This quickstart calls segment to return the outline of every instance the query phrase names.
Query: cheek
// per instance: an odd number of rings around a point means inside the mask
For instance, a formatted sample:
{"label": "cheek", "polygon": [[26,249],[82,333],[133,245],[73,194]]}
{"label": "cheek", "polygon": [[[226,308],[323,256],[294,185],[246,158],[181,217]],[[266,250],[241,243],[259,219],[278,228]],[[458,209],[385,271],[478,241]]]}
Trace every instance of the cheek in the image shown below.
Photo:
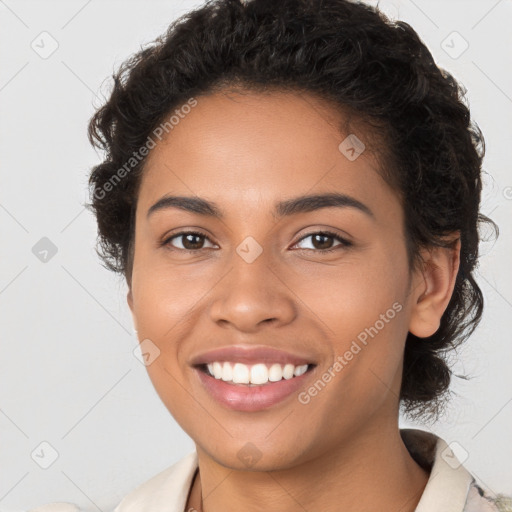
{"label": "cheek", "polygon": [[332,356],[332,362],[339,361],[335,369],[337,383],[330,389],[338,396],[341,392],[347,400],[356,402],[362,395],[380,397],[396,387],[397,372],[401,370],[401,363],[408,324],[405,293],[408,275],[405,255],[395,254],[387,256],[382,249],[356,263],[337,266],[326,279],[325,268],[315,276],[310,276],[307,285],[297,283],[293,289],[304,301],[323,327]]}
{"label": "cheek", "polygon": [[389,315],[395,325],[403,320],[392,308],[395,302],[403,303],[407,280],[407,263],[398,255],[386,255],[377,248],[370,253],[347,260],[336,266],[327,267],[319,266],[307,274],[307,280],[302,276],[295,278],[295,283],[289,278],[290,286],[315,317],[321,321],[330,335],[345,339],[357,337],[359,333],[372,326],[391,308]]}
{"label": "cheek", "polygon": [[132,282],[134,315],[136,319],[138,330],[138,337],[141,342],[148,339],[157,347],[158,358],[145,368],[156,390],[172,414],[178,414],[182,407],[190,407],[189,403],[183,400],[183,390],[188,387],[186,382],[190,377],[187,356],[191,349],[190,341],[200,339],[201,327],[205,312],[204,308],[210,296],[209,292],[218,280],[217,274],[210,269],[205,268],[201,272],[187,273],[185,267],[176,266],[171,270],[169,263],[155,258],[144,258],[139,252],[139,259],[134,262]]}
{"label": "cheek", "polygon": [[172,273],[158,264],[144,262],[142,257],[134,265],[132,281],[134,315],[137,321],[139,339],[142,344],[151,341],[150,346],[156,356],[152,362],[146,366],[146,370],[154,387],[160,398],[175,419],[184,427],[182,421],[184,414],[191,407],[189,394],[182,391],[187,388],[184,362],[181,353],[179,340],[192,330],[190,320],[194,313],[194,305],[198,300],[198,291],[192,286],[188,286],[177,273]]}
{"label": "cheek", "polygon": [[188,280],[178,265],[174,270],[170,270],[169,266],[155,259],[151,260],[140,257],[134,266],[132,282],[134,313],[137,318],[139,336],[154,337],[158,339],[166,339],[170,336],[174,337],[182,328],[181,324],[186,323],[200,304],[201,299],[209,289],[208,282],[204,277],[198,276]]}

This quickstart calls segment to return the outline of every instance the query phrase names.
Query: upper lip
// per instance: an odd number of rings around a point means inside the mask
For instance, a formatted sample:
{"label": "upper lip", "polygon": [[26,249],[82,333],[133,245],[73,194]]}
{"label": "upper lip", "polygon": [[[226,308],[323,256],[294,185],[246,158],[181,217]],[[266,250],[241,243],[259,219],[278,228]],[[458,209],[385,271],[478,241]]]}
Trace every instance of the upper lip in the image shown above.
{"label": "upper lip", "polygon": [[231,345],[201,353],[195,356],[190,361],[190,365],[195,366],[204,365],[218,361],[219,362],[227,361],[238,362],[247,364],[266,363],[292,364],[296,366],[307,364],[315,364],[311,359],[297,354],[276,349],[272,347],[266,346]]}

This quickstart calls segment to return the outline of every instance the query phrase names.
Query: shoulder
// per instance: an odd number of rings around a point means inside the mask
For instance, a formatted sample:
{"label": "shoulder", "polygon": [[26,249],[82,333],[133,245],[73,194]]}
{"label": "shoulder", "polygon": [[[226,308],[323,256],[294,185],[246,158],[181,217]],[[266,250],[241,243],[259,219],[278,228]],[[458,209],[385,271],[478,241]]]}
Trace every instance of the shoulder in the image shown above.
{"label": "shoulder", "polygon": [[[163,510],[167,512],[182,512],[186,505],[186,501],[189,491],[198,463],[196,450],[194,450],[171,466],[160,472],[134,489],[121,500],[113,512],[159,512]],[[54,502],[30,510],[29,512],[80,512],[79,506],[70,503]]]}
{"label": "shoulder", "polygon": [[124,497],[114,510],[114,512],[155,512],[159,510],[166,510],[170,512],[174,510],[180,511],[180,507],[184,508],[186,500],[194,474],[197,467],[197,454],[195,450],[183,458],[170,467],[165,469],[137,487]]}
{"label": "shoulder", "polygon": [[402,429],[400,433],[403,441],[411,455],[419,465],[429,472],[429,478],[415,512],[439,512],[443,511],[466,512],[512,512],[512,500],[502,495],[492,496],[487,495],[477,483],[473,476],[458,459],[453,450],[454,445],[448,444],[442,439],[430,432],[414,429]]}
{"label": "shoulder", "polygon": [[498,495],[494,497],[490,496],[473,480],[468,493],[467,500],[465,505],[464,512],[512,512],[512,498],[502,495]]}

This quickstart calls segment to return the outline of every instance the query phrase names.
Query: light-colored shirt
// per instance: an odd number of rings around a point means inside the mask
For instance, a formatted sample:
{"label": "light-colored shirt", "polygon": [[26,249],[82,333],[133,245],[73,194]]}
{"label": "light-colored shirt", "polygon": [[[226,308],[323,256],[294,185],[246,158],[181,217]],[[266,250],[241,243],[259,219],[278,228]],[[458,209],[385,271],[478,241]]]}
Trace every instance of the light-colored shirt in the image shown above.
{"label": "light-colored shirt", "polygon": [[[431,433],[414,429],[402,429],[401,433],[405,444],[414,459],[431,474],[415,512],[495,512],[501,510],[495,502],[486,496],[473,477],[462,465],[445,441]],[[170,467],[166,469],[135,489],[122,500],[113,512],[185,512],[186,502],[198,464],[197,454],[195,450]]]}
{"label": "light-colored shirt", "polygon": [[[491,498],[482,490],[473,477],[459,461],[451,448],[445,441],[431,433],[415,429],[400,429],[403,441],[411,455],[429,474],[428,481],[415,512],[512,512],[512,500],[501,496]],[[173,465],[157,474],[133,490],[121,500],[113,512],[189,512],[185,510],[189,493],[198,465],[197,452],[194,450]],[[57,512],[58,508],[52,509],[50,503],[49,508],[44,507],[44,512]]]}

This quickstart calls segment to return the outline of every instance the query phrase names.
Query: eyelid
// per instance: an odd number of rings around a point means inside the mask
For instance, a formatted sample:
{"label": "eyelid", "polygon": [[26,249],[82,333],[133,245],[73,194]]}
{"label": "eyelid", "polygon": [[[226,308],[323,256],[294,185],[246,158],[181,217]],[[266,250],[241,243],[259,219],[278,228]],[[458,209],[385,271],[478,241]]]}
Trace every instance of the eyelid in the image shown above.
{"label": "eyelid", "polygon": [[[297,250],[311,251],[322,254],[328,253],[337,250],[341,247],[347,248],[353,246],[353,243],[345,237],[336,232],[329,229],[316,229],[302,235],[291,247],[294,247],[305,239],[314,235],[323,235],[337,240],[340,243],[329,249],[299,249]],[[195,235],[203,238],[214,245],[216,245],[207,234],[195,229],[185,229],[165,236],[159,245],[162,246],[170,246],[172,250],[176,250],[180,252],[197,253],[204,249],[211,249],[211,247],[205,247],[198,249],[183,249],[175,247],[170,244],[171,240],[187,235]]]}
{"label": "eyelid", "polygon": [[302,250],[306,250],[321,253],[331,252],[332,251],[337,250],[338,247],[347,247],[353,246],[353,243],[345,237],[334,231],[327,229],[318,229],[309,232],[301,236],[301,238],[295,242],[293,246],[297,245],[301,241],[311,236],[320,234],[334,239],[340,242],[339,244],[329,249],[316,249],[299,249]]}
{"label": "eyelid", "polygon": [[181,236],[190,235],[195,235],[203,238],[207,240],[214,245],[216,245],[210,238],[209,236],[202,232],[198,230],[194,229],[184,229],[174,233],[165,235],[159,244],[161,246],[171,246],[171,250],[176,250],[181,252],[185,252],[194,253],[198,252],[202,249],[193,250],[187,249],[183,249],[172,246],[170,243],[173,239],[178,238]]}

